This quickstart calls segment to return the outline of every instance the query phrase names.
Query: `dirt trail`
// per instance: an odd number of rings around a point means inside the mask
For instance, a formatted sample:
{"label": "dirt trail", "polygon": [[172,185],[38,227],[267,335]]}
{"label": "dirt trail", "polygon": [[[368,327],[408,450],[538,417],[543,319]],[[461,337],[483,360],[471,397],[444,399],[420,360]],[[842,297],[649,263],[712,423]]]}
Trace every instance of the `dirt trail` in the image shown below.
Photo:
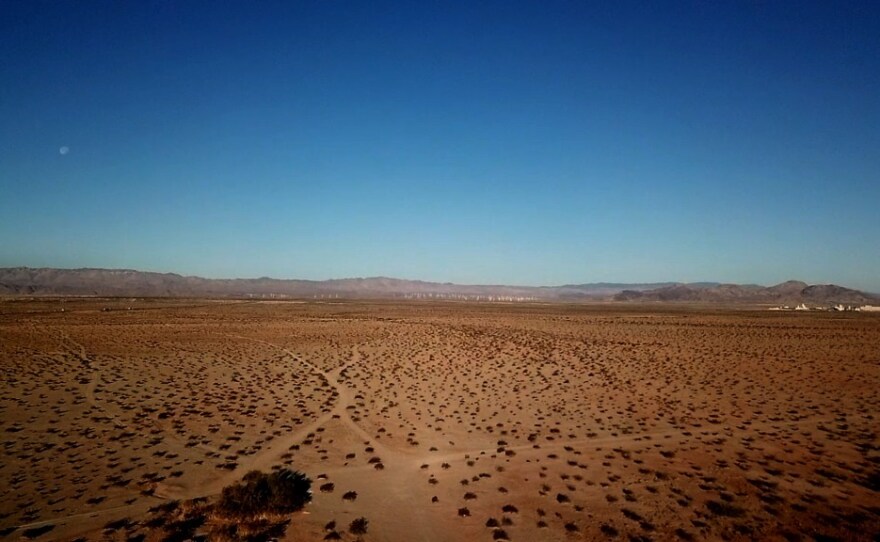
{"label": "dirt trail", "polygon": [[[413,478],[420,477],[419,466],[431,455],[427,453],[417,456],[394,449],[374,440],[366,431],[351,418],[347,407],[353,404],[354,393],[340,381],[340,375],[347,369],[360,363],[361,355],[357,346],[353,347],[351,361],[330,371],[324,371],[288,349],[260,339],[229,335],[230,338],[253,341],[278,349],[295,361],[326,380],[337,393],[335,407],[310,423],[276,440],[272,447],[256,454],[234,471],[196,486],[188,487],[160,486],[155,495],[171,499],[187,499],[218,494],[222,488],[239,480],[244,471],[269,469],[280,461],[291,445],[299,443],[321,426],[333,419],[340,421],[345,428],[373,447],[382,458],[385,468],[380,474],[382,498],[361,500],[359,508],[375,521],[387,517],[382,523],[390,528],[383,530],[383,540],[413,540],[427,542],[444,542],[453,540],[443,529],[433,528],[432,511],[423,505],[431,498],[427,489],[412,483]],[[376,485],[376,471],[373,465],[362,465],[327,470],[337,474],[344,474],[346,483],[361,487]],[[409,518],[406,522],[397,521],[401,517]]]}
{"label": "dirt trail", "polygon": [[311,422],[273,441],[273,445],[250,457],[235,470],[196,486],[189,487],[180,485],[162,484],[157,488],[156,495],[172,499],[186,499],[217,494],[226,486],[238,481],[243,473],[253,470],[267,470],[281,461],[284,454],[288,452],[291,446],[301,443],[309,434],[314,432],[320,427],[335,418],[339,420],[352,432],[365,442],[369,442],[380,454],[391,455],[391,450],[375,441],[359,426],[351,418],[346,407],[352,404],[352,392],[339,382],[339,376],[347,368],[359,362],[360,355],[356,347],[353,348],[352,360],[347,364],[328,372],[323,371],[294,352],[267,341],[238,335],[223,335],[230,338],[253,341],[279,350],[296,362],[304,366],[327,382],[336,391],[336,401],[334,407]]}
{"label": "dirt trail", "polygon": [[101,381],[102,372],[94,360],[88,354],[84,345],[76,340],[63,330],[57,330],[59,335],[59,345],[62,350],[61,356],[70,356],[79,361],[82,366],[89,376],[89,382],[83,386],[83,392],[86,402],[113,422],[116,429],[126,429],[129,425],[115,413],[110,411],[107,406],[101,403],[96,396],[96,390]]}

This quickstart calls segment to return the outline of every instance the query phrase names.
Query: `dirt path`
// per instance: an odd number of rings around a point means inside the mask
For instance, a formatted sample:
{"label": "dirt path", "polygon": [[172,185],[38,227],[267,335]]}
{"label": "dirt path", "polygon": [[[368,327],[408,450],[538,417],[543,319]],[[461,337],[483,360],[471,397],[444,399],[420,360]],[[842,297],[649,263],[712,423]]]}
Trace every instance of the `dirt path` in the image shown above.
{"label": "dirt path", "polygon": [[[337,400],[332,410],[320,416],[310,423],[274,441],[273,446],[251,457],[235,471],[191,487],[160,486],[155,495],[170,499],[187,499],[214,495],[220,492],[222,488],[239,480],[242,472],[253,470],[266,470],[279,463],[292,445],[301,443],[307,436],[326,423],[334,419],[340,422],[350,432],[372,446],[383,458],[384,470],[380,473],[382,484],[382,499],[361,500],[359,507],[368,517],[377,518],[384,516],[409,518],[406,522],[388,521],[383,523],[394,527],[384,534],[386,540],[414,540],[428,542],[444,542],[449,539],[442,529],[434,529],[430,510],[423,505],[431,498],[427,489],[412,483],[413,479],[420,476],[419,468],[428,454],[417,456],[390,448],[376,441],[359,425],[351,417],[347,407],[353,404],[354,392],[340,381],[340,375],[347,369],[361,362],[361,354],[356,346],[352,348],[351,361],[330,371],[323,371],[294,352],[269,342],[248,337],[226,335],[232,338],[257,342],[277,349],[325,380],[335,389]],[[327,471],[345,475],[346,483],[361,487],[375,485],[376,470],[373,465],[343,467]]]}
{"label": "dirt path", "polygon": [[267,470],[281,462],[283,455],[288,452],[291,446],[301,443],[309,434],[314,432],[320,427],[335,418],[342,422],[349,430],[365,442],[369,442],[380,453],[388,455],[394,452],[373,440],[364,430],[351,419],[347,407],[352,404],[352,392],[338,380],[344,370],[360,361],[360,354],[356,347],[353,348],[352,361],[329,372],[325,372],[288,349],[266,341],[238,335],[223,335],[229,338],[253,341],[279,350],[296,362],[306,367],[309,371],[325,380],[336,391],[336,402],[332,410],[323,414],[311,422],[273,441],[273,445],[250,457],[235,470],[201,484],[191,487],[160,484],[155,494],[171,499],[189,499],[197,497],[214,495],[220,492],[222,488],[238,481],[243,473],[253,470]]}

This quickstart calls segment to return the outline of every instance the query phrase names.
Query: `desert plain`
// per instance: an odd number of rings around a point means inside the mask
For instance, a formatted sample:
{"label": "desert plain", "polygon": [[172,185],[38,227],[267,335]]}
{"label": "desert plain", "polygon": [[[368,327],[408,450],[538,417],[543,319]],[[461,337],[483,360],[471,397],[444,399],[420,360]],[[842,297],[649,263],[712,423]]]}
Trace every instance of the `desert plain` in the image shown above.
{"label": "desert plain", "polygon": [[[0,300],[0,435],[0,539],[153,541],[205,538],[212,519],[192,513],[252,470],[296,469],[312,480],[312,501],[269,536],[283,540],[469,541],[672,540],[878,540],[880,529],[880,315],[863,313],[792,313],[675,305],[412,302],[297,302],[135,299],[9,299]],[[367,521],[353,533],[350,525],[360,517]]]}

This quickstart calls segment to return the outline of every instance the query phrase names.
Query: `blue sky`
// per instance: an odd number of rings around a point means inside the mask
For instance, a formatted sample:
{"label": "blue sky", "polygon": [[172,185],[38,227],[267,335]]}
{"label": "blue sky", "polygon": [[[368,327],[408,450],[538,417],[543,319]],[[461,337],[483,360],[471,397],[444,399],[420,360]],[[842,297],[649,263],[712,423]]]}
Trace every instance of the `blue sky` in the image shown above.
{"label": "blue sky", "polygon": [[880,4],[837,2],[487,2],[59,2],[28,1],[0,4],[0,266],[121,267],[218,277],[332,278],[380,275],[439,281],[547,285],[601,281],[721,281],[771,284],[793,278],[880,291]]}

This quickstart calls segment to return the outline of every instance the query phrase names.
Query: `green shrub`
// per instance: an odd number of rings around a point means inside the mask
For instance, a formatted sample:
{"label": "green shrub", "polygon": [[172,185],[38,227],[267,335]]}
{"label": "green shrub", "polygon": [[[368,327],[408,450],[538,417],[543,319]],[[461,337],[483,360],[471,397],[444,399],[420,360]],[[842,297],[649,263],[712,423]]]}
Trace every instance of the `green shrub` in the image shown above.
{"label": "green shrub", "polygon": [[267,514],[284,514],[299,510],[311,501],[311,481],[302,473],[285,468],[266,474],[259,471],[253,471],[246,474],[240,483],[224,488],[215,509],[222,516],[244,518]]}

